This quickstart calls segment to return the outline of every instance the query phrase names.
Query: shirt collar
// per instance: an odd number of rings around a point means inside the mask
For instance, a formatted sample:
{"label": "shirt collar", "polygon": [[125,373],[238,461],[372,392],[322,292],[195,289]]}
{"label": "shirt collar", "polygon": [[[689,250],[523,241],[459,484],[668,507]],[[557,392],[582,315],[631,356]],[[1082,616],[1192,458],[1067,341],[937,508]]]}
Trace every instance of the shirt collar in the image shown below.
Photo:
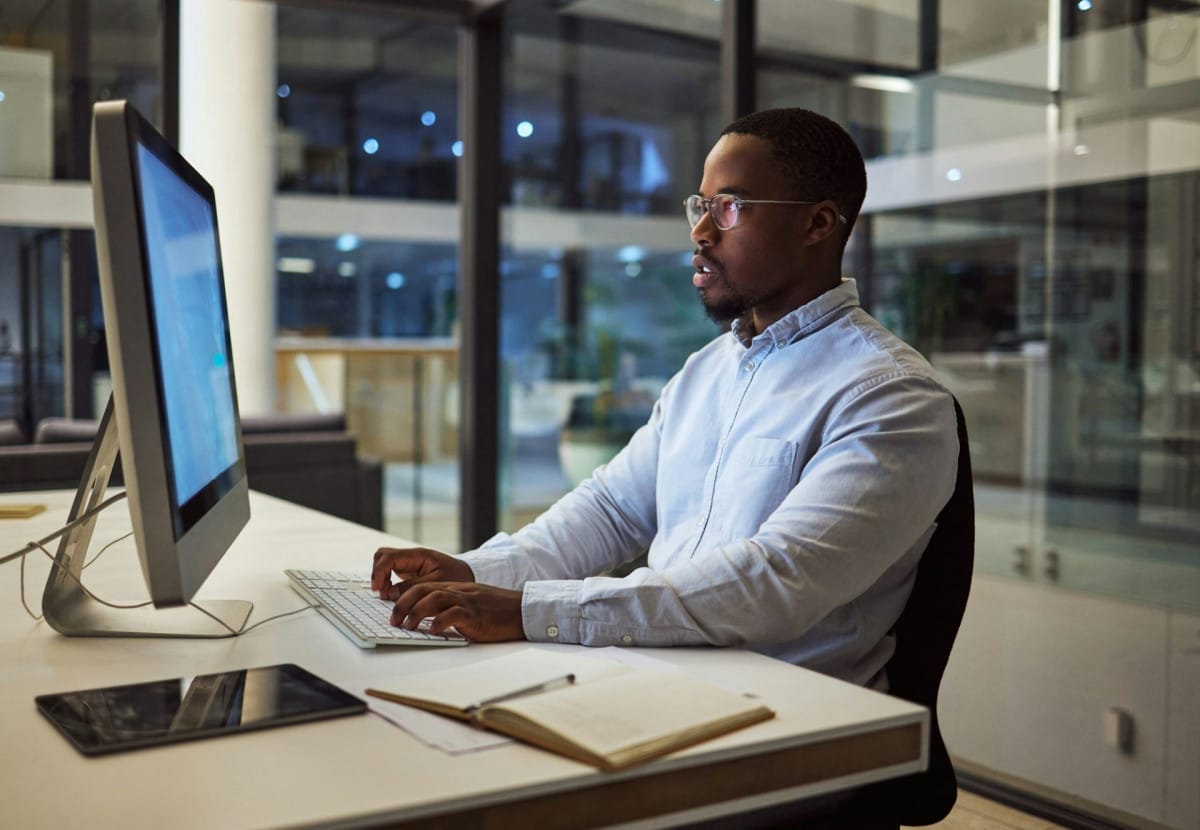
{"label": "shirt collar", "polygon": [[851,308],[859,306],[859,297],[855,279],[843,277],[840,284],[785,315],[762,332],[750,339],[745,339],[751,324],[748,316],[734,321],[731,327],[731,334],[738,343],[747,348],[756,343],[773,342],[776,347],[780,347],[803,337],[822,326],[832,313],[843,308]]}

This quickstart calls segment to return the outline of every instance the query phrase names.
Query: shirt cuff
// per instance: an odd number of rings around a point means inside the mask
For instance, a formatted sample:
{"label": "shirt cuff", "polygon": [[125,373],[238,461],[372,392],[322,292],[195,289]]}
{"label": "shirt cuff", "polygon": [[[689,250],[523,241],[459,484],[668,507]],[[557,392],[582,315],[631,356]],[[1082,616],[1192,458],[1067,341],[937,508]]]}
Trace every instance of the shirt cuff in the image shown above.
{"label": "shirt cuff", "polygon": [[524,586],[522,600],[522,621],[526,640],[536,642],[580,643],[580,605],[583,582],[579,580],[545,580],[529,582]]}

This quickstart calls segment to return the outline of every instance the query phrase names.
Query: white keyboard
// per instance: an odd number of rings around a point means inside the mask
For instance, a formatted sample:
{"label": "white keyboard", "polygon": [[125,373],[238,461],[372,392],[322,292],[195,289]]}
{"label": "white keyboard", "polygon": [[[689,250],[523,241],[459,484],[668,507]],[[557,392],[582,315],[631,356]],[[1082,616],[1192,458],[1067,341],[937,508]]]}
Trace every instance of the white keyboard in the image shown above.
{"label": "white keyboard", "polygon": [[467,645],[467,640],[455,631],[440,635],[431,634],[427,631],[429,620],[425,620],[417,630],[411,630],[390,625],[390,618],[395,603],[380,598],[370,590],[370,581],[360,575],[345,572],[287,569],[285,573],[293,589],[306,599],[317,606],[317,610],[351,640],[364,649],[380,645],[455,646]]}

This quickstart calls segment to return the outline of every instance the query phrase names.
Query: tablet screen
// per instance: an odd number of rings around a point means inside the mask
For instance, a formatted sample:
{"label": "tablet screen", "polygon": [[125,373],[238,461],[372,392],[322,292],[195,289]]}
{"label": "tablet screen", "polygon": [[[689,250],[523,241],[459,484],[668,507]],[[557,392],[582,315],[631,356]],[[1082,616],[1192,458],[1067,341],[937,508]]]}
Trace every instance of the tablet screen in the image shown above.
{"label": "tablet screen", "polygon": [[99,754],[365,712],[366,703],[292,663],[205,675],[39,696],[35,699],[38,708],[78,750],[86,754]]}

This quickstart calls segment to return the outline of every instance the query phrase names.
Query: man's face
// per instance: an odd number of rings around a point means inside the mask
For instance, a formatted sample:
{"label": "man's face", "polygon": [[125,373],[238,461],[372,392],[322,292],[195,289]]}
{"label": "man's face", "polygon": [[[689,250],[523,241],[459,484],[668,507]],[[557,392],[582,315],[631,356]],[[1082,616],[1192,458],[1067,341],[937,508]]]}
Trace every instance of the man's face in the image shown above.
{"label": "man's face", "polygon": [[[813,205],[748,205],[742,206],[737,225],[729,230],[720,230],[706,212],[692,230],[691,237],[696,246],[693,281],[708,316],[721,323],[733,320],[752,310],[756,328],[758,332],[812,297],[803,277],[805,263],[811,258],[804,240]],[[797,199],[772,157],[769,143],[757,137],[735,133],[722,136],[707,157],[699,193],[704,199],[726,193],[746,199],[785,200]]]}

